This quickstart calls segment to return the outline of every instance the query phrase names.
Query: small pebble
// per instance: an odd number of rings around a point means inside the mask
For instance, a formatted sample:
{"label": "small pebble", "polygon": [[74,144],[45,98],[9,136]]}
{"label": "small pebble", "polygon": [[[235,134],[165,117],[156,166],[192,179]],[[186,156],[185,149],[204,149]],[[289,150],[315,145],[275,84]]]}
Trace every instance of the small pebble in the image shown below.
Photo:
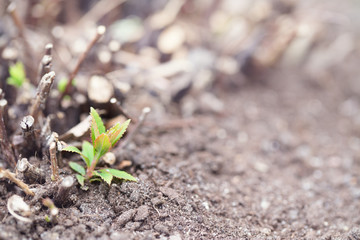
{"label": "small pebble", "polygon": [[181,236],[179,235],[173,235],[169,237],[169,240],[182,240]]}
{"label": "small pebble", "polygon": [[171,200],[175,199],[179,197],[179,195],[176,190],[172,189],[173,188],[164,187],[160,187],[160,191]]}
{"label": "small pebble", "polygon": [[66,227],[70,227],[74,225],[73,223],[74,222],[69,219],[65,219],[63,223],[64,226]]}
{"label": "small pebble", "polygon": [[152,198],[151,201],[154,206],[159,206],[163,204],[164,204],[163,198],[162,200],[160,197],[154,197],[156,198]]}
{"label": "small pebble", "polygon": [[129,210],[124,212],[116,219],[116,220],[115,224],[121,226],[125,224],[131,220],[134,216],[136,212],[136,210],[132,209]]}
{"label": "small pebble", "polygon": [[118,232],[114,232],[110,235],[110,239],[113,240],[127,240],[132,239],[131,236],[131,234],[127,232],[120,232],[116,231]]}
{"label": "small pebble", "polygon": [[138,229],[141,225],[141,222],[128,222],[125,226],[126,229],[130,231],[134,231]]}
{"label": "small pebble", "polygon": [[154,228],[157,232],[167,234],[169,234],[169,230],[168,227],[163,224],[159,223],[155,225]]}
{"label": "small pebble", "polygon": [[269,202],[266,200],[262,200],[260,206],[261,204],[261,208],[264,210],[268,209],[270,206],[270,202]]}
{"label": "small pebble", "polygon": [[134,218],[134,221],[142,221],[146,219],[149,215],[149,207],[145,205],[140,206],[137,210],[137,212]]}

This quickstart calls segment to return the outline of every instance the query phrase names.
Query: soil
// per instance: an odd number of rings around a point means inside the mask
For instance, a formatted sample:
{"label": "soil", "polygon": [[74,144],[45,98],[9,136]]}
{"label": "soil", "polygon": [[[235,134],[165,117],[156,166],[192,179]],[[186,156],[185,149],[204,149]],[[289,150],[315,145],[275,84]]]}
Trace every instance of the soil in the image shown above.
{"label": "soil", "polygon": [[[128,146],[120,151],[117,164],[127,159],[132,165],[124,169],[138,178],[138,182],[115,181],[110,186],[103,182],[88,183],[89,190],[82,190],[79,185],[71,189],[69,200],[60,207],[56,221],[47,222],[44,217],[50,213],[41,203],[40,199],[47,197],[53,198],[57,183],[51,183],[49,164],[41,167],[48,173],[46,183],[29,185],[36,192],[35,197],[26,196],[18,187],[6,180],[0,180],[0,239],[164,239],[174,240],[193,239],[360,239],[360,153],[359,108],[360,104],[357,62],[356,54],[347,57],[347,66],[328,69],[326,74],[316,78],[309,77],[299,65],[292,66],[279,62],[274,66],[259,70],[257,75],[236,86],[223,81],[216,82],[215,87],[202,90],[215,96],[224,106],[220,112],[197,103],[198,95],[192,91],[196,109],[190,117],[182,117],[186,97],[177,102],[165,102],[145,87],[132,89],[126,97],[123,107],[136,116],[141,110],[145,103],[151,106],[152,112],[143,126]],[[8,213],[7,201],[14,193],[22,196],[31,207],[33,220],[30,224],[19,220]],[[73,174],[66,165],[60,172],[61,177]],[[70,159],[79,160],[75,155],[64,155],[64,163]],[[32,164],[41,165],[41,160],[34,159]]]}

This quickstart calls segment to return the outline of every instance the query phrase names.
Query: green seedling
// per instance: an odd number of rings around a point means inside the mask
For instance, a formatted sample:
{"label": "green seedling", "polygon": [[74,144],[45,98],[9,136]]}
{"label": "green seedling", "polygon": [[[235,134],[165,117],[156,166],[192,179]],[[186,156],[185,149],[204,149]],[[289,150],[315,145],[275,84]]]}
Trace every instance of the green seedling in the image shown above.
{"label": "green seedling", "polygon": [[[63,78],[58,82],[57,87],[57,88],[60,93],[64,93],[65,91],[68,80],[65,78]],[[72,98],[68,95],[66,95],[65,94],[64,99],[69,100]],[[72,81],[72,86],[76,86],[76,82],[74,78]]]}
{"label": "green seedling", "polygon": [[[61,93],[65,92],[66,87],[68,80],[65,78],[63,78],[58,82],[57,87],[58,91]],[[76,86],[75,79],[73,79],[72,82],[72,86]]]}
{"label": "green seedling", "polygon": [[14,86],[19,88],[20,87],[24,84],[26,80],[26,76],[23,64],[21,62],[17,62],[16,64],[10,66],[9,69],[9,75],[10,75],[7,79],[7,84]]}
{"label": "green seedling", "polygon": [[114,177],[117,178],[132,181],[138,181],[133,176],[125,172],[116,169],[106,168],[95,170],[96,166],[103,155],[104,155],[118,142],[125,132],[130,122],[130,119],[121,124],[118,123],[106,131],[102,120],[94,108],[91,107],[90,116],[91,114],[91,128],[90,126],[92,143],[84,141],[82,145],[82,151],[73,146],[68,146],[63,149],[63,151],[73,152],[79,154],[86,164],[86,169],[80,164],[73,162],[69,162],[69,166],[76,172],[77,172],[76,177],[81,186],[84,186],[84,180],[95,181],[102,179],[110,185]]}
{"label": "green seedling", "polygon": [[45,217],[45,221],[49,223],[51,222],[56,223],[57,219],[56,219],[59,212],[59,210],[55,205],[53,201],[49,198],[47,198],[42,200],[43,205],[49,208],[50,212],[50,218],[47,214]]}

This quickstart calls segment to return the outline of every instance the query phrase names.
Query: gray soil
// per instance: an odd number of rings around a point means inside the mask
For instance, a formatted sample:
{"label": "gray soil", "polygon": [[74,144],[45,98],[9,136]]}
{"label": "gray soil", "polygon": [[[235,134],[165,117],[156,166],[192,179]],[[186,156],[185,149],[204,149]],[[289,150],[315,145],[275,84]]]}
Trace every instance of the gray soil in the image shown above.
{"label": "gray soil", "polygon": [[[39,207],[36,219],[32,224],[26,224],[7,214],[6,198],[13,193],[2,191],[0,238],[5,239],[199,239],[359,239],[360,207],[359,152],[360,144],[354,123],[353,104],[359,104],[357,96],[348,95],[349,89],[345,86],[335,84],[324,89],[309,87],[309,83],[280,70],[269,77],[276,80],[267,82],[267,86],[249,86],[235,93],[220,93],[226,105],[226,111],[220,116],[206,114],[196,115],[196,123],[178,129],[145,131],[137,137],[134,145],[123,154],[137,166],[130,171],[140,180],[136,183],[126,182],[113,183],[110,187],[103,183],[91,184],[88,192],[76,188],[74,201],[69,207],[61,208],[56,224],[46,223],[43,218],[47,212]],[[3,189],[7,183],[0,182]]]}
{"label": "gray soil", "polygon": [[[234,87],[226,81],[217,81],[213,88],[202,90],[215,96],[224,106],[220,112],[197,100],[198,95],[191,91],[194,114],[188,118],[182,118],[186,97],[178,103],[164,102],[145,87],[132,89],[126,98],[124,107],[134,114],[141,112],[144,103],[149,104],[153,110],[146,122],[134,139],[121,153],[116,164],[126,159],[132,163],[125,170],[138,178],[138,182],[114,181],[110,186],[103,182],[87,183],[89,190],[82,190],[78,184],[71,189],[68,200],[59,205],[59,214],[53,222],[44,221],[50,211],[40,203],[42,198],[55,198],[57,185],[51,181],[49,164],[33,159],[33,164],[41,166],[47,174],[45,183],[29,185],[36,193],[35,197],[26,196],[16,185],[4,179],[0,179],[0,239],[12,240],[23,239],[88,239],[116,240],[139,239],[166,239],[170,240],[193,239],[337,239],[360,240],[360,95],[358,47],[354,47],[354,51],[345,58],[346,64],[324,68],[316,77],[305,74],[302,64],[293,66],[280,62],[266,69],[260,68],[254,78],[250,77]],[[8,211],[7,201],[14,194],[22,196],[31,208],[31,224],[15,219]],[[61,170],[61,177],[72,175],[72,171],[65,165]],[[81,159],[71,154],[65,154],[64,162]],[[324,38],[332,42],[331,35]]]}

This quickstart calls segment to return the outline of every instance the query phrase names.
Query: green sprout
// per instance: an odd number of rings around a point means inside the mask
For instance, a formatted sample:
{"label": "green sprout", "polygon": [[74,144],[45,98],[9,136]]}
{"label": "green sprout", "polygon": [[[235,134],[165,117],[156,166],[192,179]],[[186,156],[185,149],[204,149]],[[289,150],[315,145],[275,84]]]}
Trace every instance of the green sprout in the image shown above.
{"label": "green sprout", "polygon": [[[65,92],[66,87],[68,80],[65,78],[63,78],[58,82],[57,87],[58,91],[61,93]],[[71,86],[76,86],[75,79],[73,79],[71,84],[73,85]]]}
{"label": "green sprout", "polygon": [[133,176],[125,172],[116,169],[106,168],[95,170],[95,168],[101,157],[107,153],[118,141],[124,134],[130,122],[130,119],[121,124],[118,123],[106,131],[102,120],[94,108],[91,107],[90,116],[91,114],[91,134],[92,144],[85,140],[82,145],[82,151],[73,146],[68,146],[63,149],[63,151],[74,152],[80,155],[84,161],[87,169],[75,162],[69,162],[69,166],[76,172],[77,172],[76,177],[81,186],[84,186],[84,181],[87,180],[94,181],[102,179],[103,180],[110,185],[114,177],[117,178],[132,181],[138,181]]}
{"label": "green sprout", "polygon": [[18,61],[16,64],[10,66],[9,69],[9,75],[10,75],[7,79],[7,84],[17,87],[21,87],[24,83],[26,80],[26,76],[23,64],[22,63]]}

